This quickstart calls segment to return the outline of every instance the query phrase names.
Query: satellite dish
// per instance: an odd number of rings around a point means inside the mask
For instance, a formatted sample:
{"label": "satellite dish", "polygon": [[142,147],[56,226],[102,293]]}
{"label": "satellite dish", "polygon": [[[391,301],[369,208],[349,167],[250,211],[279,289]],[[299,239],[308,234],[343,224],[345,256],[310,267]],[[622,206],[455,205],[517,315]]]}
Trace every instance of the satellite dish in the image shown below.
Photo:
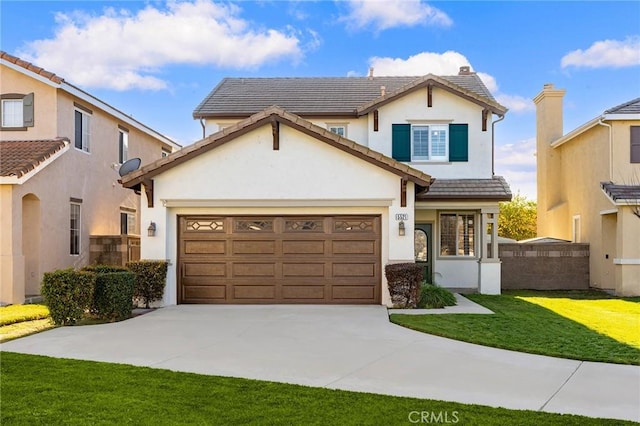
{"label": "satellite dish", "polygon": [[121,165],[119,169],[119,175],[122,177],[129,173],[130,173],[136,170],[140,167],[141,163],[141,159],[139,158],[132,158]]}

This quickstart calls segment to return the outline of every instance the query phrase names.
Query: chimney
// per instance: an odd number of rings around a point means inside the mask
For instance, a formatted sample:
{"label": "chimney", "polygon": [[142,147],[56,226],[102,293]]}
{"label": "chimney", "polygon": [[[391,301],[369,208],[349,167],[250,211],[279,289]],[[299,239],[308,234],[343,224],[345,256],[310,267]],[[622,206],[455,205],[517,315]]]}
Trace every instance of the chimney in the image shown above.
{"label": "chimney", "polygon": [[550,146],[552,143],[563,136],[563,98],[565,93],[565,89],[556,89],[552,83],[546,83],[542,90],[533,100],[536,106],[536,151],[537,173],[537,185],[538,227],[537,232],[539,236],[552,236],[563,238],[568,236],[558,230],[547,227],[541,218],[546,217],[553,208],[561,204],[564,198],[563,179],[563,172],[561,166],[561,151]]}
{"label": "chimney", "polygon": [[472,75],[476,73],[471,71],[470,66],[461,66],[459,69],[459,74],[457,75]]}
{"label": "chimney", "polygon": [[386,92],[386,87],[384,86],[380,86],[381,96],[385,96]]}
{"label": "chimney", "polygon": [[369,70],[368,80],[369,79],[373,79],[374,67],[370,67]]}

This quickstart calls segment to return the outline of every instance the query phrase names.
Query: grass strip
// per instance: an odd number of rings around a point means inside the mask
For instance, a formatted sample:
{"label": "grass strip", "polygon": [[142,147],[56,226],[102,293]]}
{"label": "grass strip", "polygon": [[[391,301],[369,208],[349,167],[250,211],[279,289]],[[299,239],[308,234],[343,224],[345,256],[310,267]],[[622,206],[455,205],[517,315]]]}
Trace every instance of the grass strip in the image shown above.
{"label": "grass strip", "polygon": [[57,424],[80,425],[125,424],[148,425],[294,425],[408,425],[423,417],[424,413],[431,420],[468,425],[613,425],[632,424],[631,422],[498,408],[437,401],[334,390],[243,379],[208,376],[124,365],[62,359],[3,352],[0,363],[2,402],[0,421],[1,425],[48,425]]}

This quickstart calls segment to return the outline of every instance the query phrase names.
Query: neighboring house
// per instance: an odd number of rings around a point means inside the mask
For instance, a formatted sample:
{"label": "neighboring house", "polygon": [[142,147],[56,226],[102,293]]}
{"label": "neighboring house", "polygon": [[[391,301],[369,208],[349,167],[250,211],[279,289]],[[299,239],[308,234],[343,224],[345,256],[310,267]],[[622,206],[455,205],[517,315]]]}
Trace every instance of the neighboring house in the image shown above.
{"label": "neighboring house", "polygon": [[225,78],[193,112],[202,123],[204,139],[124,177],[123,186],[144,191],[143,222],[156,224],[156,236],[142,236],[143,258],[170,259],[170,269],[164,303],[390,303],[383,267],[388,263],[417,261],[425,266],[425,278],[464,292],[500,293],[500,265],[496,246],[489,246],[485,236],[497,237],[498,202],[512,198],[505,180],[493,175],[493,117],[505,115],[506,109],[496,102],[476,74],[464,66],[456,76],[333,78]]}
{"label": "neighboring house", "polygon": [[89,262],[90,235],[140,234],[140,196],[118,185],[120,163],[138,156],[144,163],[153,161],[179,148],[176,143],[54,74],[4,52],[0,52],[0,266],[0,303],[22,303],[26,296],[39,295],[43,273],[59,268],[83,266]]}
{"label": "neighboring house", "polygon": [[590,282],[593,287],[614,291],[620,296],[640,295],[640,97],[628,102],[607,110],[601,115],[565,135],[563,133],[563,98],[565,91],[556,88],[551,84],[546,84],[541,92],[534,100],[537,107],[537,141],[538,235],[590,244]]}

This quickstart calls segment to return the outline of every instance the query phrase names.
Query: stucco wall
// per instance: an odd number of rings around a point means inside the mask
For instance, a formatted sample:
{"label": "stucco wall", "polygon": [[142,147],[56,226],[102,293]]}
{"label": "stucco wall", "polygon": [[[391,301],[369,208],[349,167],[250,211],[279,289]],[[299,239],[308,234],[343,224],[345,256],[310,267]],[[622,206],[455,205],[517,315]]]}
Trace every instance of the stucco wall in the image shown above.
{"label": "stucco wall", "polygon": [[[280,127],[280,150],[273,150],[271,127],[266,125],[154,177],[154,208],[143,208],[143,222],[155,221],[157,225],[156,237],[142,236],[142,258],[167,259],[171,261],[164,304],[176,304],[177,215],[184,214],[251,215],[316,214],[320,215],[339,214],[376,214],[382,217],[382,265],[392,261],[413,261],[413,225],[408,223],[407,236],[399,237],[395,213],[413,214],[413,183],[407,186],[407,207],[400,207],[400,177],[284,125]],[[382,289],[384,305],[388,302],[388,291],[383,277]]]}

